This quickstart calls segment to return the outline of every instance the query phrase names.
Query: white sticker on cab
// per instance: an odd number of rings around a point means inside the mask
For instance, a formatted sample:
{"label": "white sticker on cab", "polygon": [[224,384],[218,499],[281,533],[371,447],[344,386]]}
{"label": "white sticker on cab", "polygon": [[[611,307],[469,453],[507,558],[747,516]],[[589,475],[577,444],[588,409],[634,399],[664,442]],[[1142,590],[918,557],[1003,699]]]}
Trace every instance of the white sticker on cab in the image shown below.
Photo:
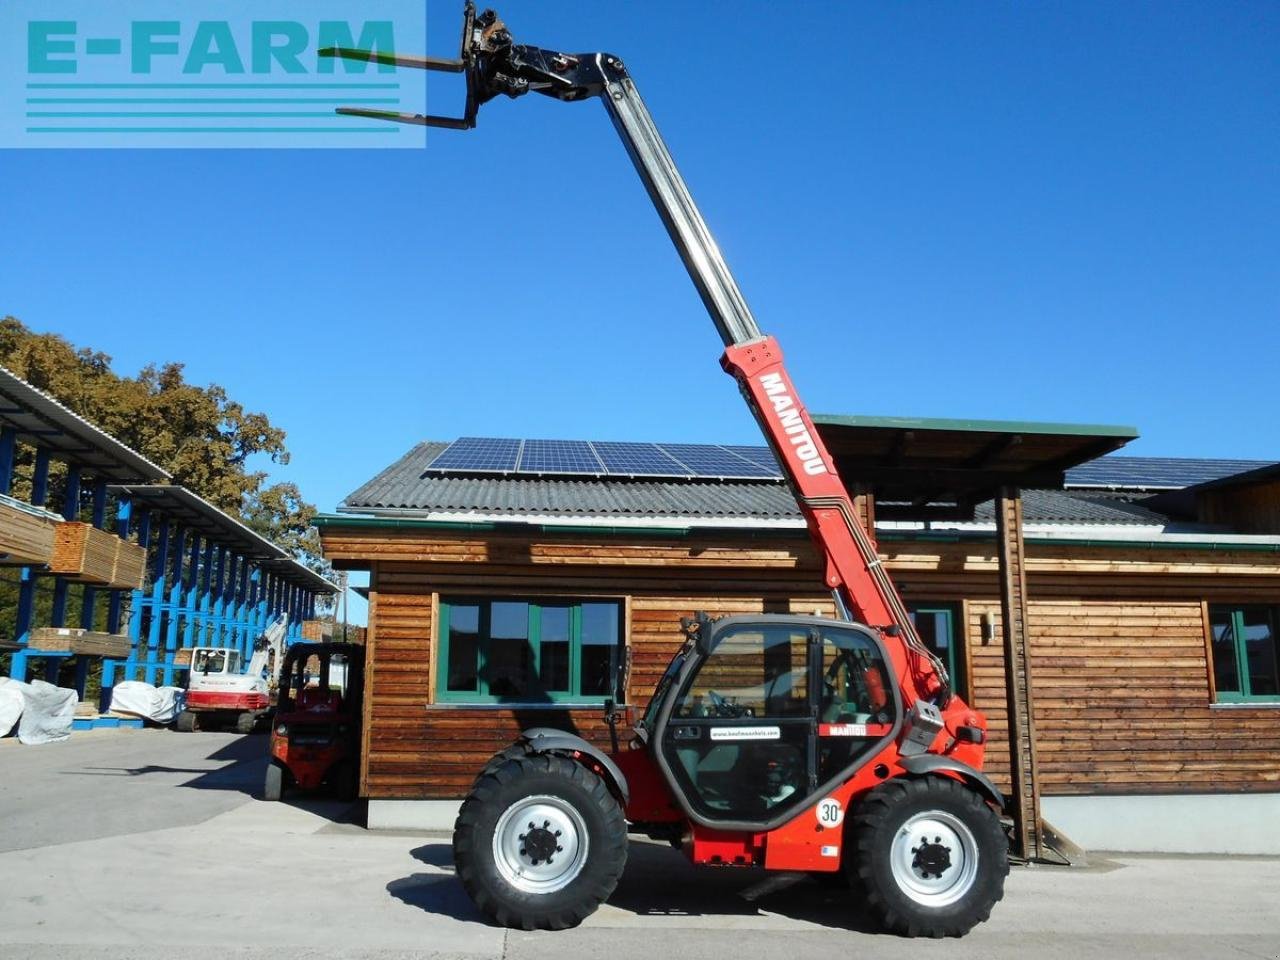
{"label": "white sticker on cab", "polygon": [[742,726],[740,727],[715,727],[710,729],[710,740],[717,741],[758,740],[775,740],[780,739],[780,726]]}

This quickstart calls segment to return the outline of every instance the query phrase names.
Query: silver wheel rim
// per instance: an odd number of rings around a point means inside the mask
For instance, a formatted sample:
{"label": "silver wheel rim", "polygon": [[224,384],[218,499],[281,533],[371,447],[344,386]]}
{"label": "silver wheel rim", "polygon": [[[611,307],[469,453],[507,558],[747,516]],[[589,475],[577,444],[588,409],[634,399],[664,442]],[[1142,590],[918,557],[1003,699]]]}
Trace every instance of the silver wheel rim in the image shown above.
{"label": "silver wheel rim", "polygon": [[525,797],[508,808],[498,820],[493,837],[493,857],[498,872],[507,883],[524,893],[549,894],[564,889],[581,873],[588,853],[588,842],[585,822],[577,810],[562,798],[546,795]]}
{"label": "silver wheel rim", "polygon": [[977,877],[979,856],[976,842],[970,829],[957,817],[947,812],[934,810],[915,814],[900,827],[893,841],[890,855],[893,878],[902,892],[918,904],[930,907],[943,907],[956,902],[969,892]]}

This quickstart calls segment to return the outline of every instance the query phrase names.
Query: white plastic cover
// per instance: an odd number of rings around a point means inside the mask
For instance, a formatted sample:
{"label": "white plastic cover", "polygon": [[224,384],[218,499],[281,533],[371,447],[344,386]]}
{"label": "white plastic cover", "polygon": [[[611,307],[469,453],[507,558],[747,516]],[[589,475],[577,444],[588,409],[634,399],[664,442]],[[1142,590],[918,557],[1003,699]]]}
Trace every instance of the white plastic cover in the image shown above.
{"label": "white plastic cover", "polygon": [[24,698],[21,691],[8,684],[2,684],[0,688],[0,737],[6,736],[12,731],[23,711],[24,703]]}
{"label": "white plastic cover", "polygon": [[167,723],[175,719],[185,706],[185,690],[172,686],[159,687],[140,681],[123,681],[113,686],[110,711],[135,715],[154,722]]}
{"label": "white plastic cover", "polygon": [[77,692],[71,689],[61,688],[41,680],[24,683],[0,677],[0,689],[17,690],[23,698],[23,708],[18,723],[18,739],[24,744],[38,744],[69,739],[74,713],[78,700]]}

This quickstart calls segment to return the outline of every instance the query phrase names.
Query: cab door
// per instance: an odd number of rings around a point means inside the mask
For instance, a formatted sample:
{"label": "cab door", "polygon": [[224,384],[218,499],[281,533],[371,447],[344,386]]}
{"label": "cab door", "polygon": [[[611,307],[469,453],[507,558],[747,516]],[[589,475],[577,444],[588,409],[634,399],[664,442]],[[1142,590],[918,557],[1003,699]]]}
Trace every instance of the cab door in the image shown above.
{"label": "cab door", "polygon": [[794,624],[748,623],[720,630],[714,649],[684,684],[671,709],[661,742],[664,760],[692,807],[706,819],[733,822],[770,820],[810,794],[814,780],[813,746],[816,721],[808,668],[812,632],[807,626]]}
{"label": "cab door", "polygon": [[781,821],[810,802],[831,782],[844,779],[891,729],[895,705],[879,644],[859,628],[781,620],[728,623],[715,632],[712,648],[692,674],[685,678],[671,705],[658,739],[662,765],[693,813],[711,823],[764,825]]}

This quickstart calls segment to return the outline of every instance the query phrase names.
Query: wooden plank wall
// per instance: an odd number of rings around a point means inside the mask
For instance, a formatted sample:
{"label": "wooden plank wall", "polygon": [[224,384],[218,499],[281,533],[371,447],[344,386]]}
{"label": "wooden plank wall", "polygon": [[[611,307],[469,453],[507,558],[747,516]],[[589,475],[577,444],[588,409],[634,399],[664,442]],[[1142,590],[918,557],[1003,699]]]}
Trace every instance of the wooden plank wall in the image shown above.
{"label": "wooden plank wall", "polygon": [[[787,612],[832,614],[829,597],[820,591],[817,560],[804,540],[682,540],[594,544],[568,539],[434,533],[428,538],[359,530],[358,543],[325,530],[326,553],[365,558],[372,568],[364,793],[379,798],[455,798],[464,792],[484,760],[529,725],[563,726],[604,745],[608,737],[597,710],[462,708],[432,704],[433,594],[497,594],[631,597],[632,698],[641,703],[681,640],[678,619],[700,609],[713,613]],[[1280,555],[1051,547],[1028,544],[1031,648],[1040,779],[1044,795],[1159,792],[1280,791],[1280,710],[1211,708],[1203,616],[1204,601],[1280,602]],[[1006,790],[1009,786],[995,545],[885,543],[886,564],[908,599],[964,601],[970,699],[990,717],[989,771]],[[993,640],[982,641],[983,613],[994,619]]]}

